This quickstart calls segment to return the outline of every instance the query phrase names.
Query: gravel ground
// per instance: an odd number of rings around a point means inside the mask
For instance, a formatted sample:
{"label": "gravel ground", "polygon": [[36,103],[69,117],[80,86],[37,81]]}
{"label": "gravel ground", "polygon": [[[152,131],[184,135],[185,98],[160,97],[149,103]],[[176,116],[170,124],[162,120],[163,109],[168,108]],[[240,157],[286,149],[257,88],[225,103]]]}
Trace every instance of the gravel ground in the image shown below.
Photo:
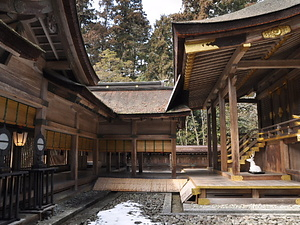
{"label": "gravel ground", "polygon": [[[249,214],[225,214],[221,215],[215,214],[201,214],[201,211],[209,210],[216,211],[225,209],[238,210],[244,209],[247,210],[256,210],[265,209],[270,211],[275,208],[282,210],[300,210],[300,205],[258,205],[260,204],[216,205],[202,206],[195,204],[185,204],[185,209],[188,208],[191,213],[165,214],[161,214],[164,202],[164,198],[165,194],[161,193],[123,193],[117,196],[113,201],[108,201],[107,205],[101,207],[96,205],[92,206],[93,211],[89,210],[89,213],[83,213],[80,222],[78,218],[74,218],[73,221],[64,224],[72,224],[88,225],[90,221],[94,221],[96,218],[96,211],[111,209],[116,205],[123,202],[130,201],[138,203],[142,205],[141,208],[145,217],[151,219],[153,224],[162,225],[208,225],[212,224],[221,225],[239,225],[237,224],[246,225],[267,225],[271,224],[286,225],[300,225],[300,214],[296,215],[289,214],[289,215],[269,213],[261,214],[257,214],[253,213]],[[58,204],[56,212],[58,214],[67,208],[75,206],[79,204],[87,198],[93,198],[100,193],[96,191],[90,191],[74,197],[73,199]]]}

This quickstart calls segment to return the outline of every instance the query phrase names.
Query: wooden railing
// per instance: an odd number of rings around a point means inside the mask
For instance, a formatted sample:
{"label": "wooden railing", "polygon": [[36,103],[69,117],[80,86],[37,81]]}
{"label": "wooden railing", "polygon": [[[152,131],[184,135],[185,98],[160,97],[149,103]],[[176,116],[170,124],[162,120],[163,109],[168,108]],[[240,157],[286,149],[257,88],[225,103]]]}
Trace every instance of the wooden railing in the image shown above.
{"label": "wooden railing", "polygon": [[54,172],[57,168],[35,168],[37,169],[32,169],[28,171],[28,175],[24,177],[22,190],[22,194],[23,200],[21,206],[22,210],[26,212],[27,211],[40,211],[46,209],[54,204],[53,199],[53,178]]}
{"label": "wooden railing", "polygon": [[19,216],[20,194],[20,190],[22,178],[28,173],[23,171],[21,172],[16,172],[6,173],[0,174],[0,190],[1,196],[0,217],[0,224],[9,224],[20,219]]}
{"label": "wooden railing", "polygon": [[300,138],[300,117],[298,116],[293,116],[294,118],[290,120],[280,123],[270,126],[266,127],[262,129],[261,130],[259,134],[259,140],[264,142],[266,141],[277,140],[295,137],[299,136]]}
{"label": "wooden railing", "polygon": [[[240,138],[239,143],[239,153],[240,159],[253,147],[258,143],[258,129],[255,129],[251,130],[246,134]],[[232,161],[232,157],[231,146],[230,141],[227,145],[227,160],[230,164]]]}

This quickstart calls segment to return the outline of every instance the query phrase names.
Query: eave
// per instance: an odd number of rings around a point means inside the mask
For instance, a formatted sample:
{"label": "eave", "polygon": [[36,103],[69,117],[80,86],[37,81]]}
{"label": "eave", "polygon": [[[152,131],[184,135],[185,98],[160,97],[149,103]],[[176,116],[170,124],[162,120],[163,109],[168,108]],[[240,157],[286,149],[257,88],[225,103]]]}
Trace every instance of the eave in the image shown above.
{"label": "eave", "polygon": [[70,67],[74,73],[77,79],[81,84],[88,85],[95,85],[98,83],[99,79],[94,70],[87,55],[85,48],[84,43],[80,29],[77,15],[76,2],[73,0],[65,0],[63,1],[57,0],[53,2],[56,14],[58,14],[60,29],[64,34],[62,36],[65,38],[64,43],[66,47],[68,61],[70,62]]}
{"label": "eave", "polygon": [[[251,91],[255,91],[258,79],[261,79],[263,73],[270,74],[273,70],[292,69],[300,68],[297,53],[300,48],[295,40],[297,40],[299,35],[300,22],[300,4],[299,4],[286,9],[251,17],[228,20],[215,19],[214,21],[197,21],[173,23],[174,53],[175,57],[174,61],[175,77],[178,83],[169,103],[169,108],[182,102],[186,102],[191,109],[199,109],[208,107],[216,102],[220,93],[222,97],[226,98],[227,92],[226,82],[229,75],[234,76],[238,89],[238,97],[241,97]],[[275,32],[276,29],[281,33],[276,36],[268,36],[268,33]],[[287,55],[289,49],[294,49],[294,53]]]}

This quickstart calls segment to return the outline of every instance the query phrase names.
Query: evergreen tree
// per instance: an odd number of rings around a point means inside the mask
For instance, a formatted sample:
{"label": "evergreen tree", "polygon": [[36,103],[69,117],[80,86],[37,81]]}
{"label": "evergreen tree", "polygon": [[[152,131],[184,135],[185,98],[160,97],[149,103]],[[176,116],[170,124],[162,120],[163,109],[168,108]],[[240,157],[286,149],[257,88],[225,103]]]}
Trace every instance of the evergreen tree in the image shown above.
{"label": "evergreen tree", "polygon": [[98,34],[100,31],[95,30],[96,26],[95,21],[97,18],[96,14],[96,10],[92,8],[92,3],[88,0],[76,0],[76,2],[78,18],[81,30],[85,45],[87,53],[88,54],[92,64],[94,64],[99,53],[98,54],[97,48],[97,44],[96,44],[99,40],[98,38]]}
{"label": "evergreen tree", "polygon": [[114,7],[113,18],[114,24],[111,29],[111,50],[116,52],[118,57],[124,61],[128,61],[129,60],[133,62],[132,74],[129,75],[133,78],[135,78],[145,71],[146,53],[146,43],[148,42],[149,36],[150,26],[143,9],[141,0],[116,0],[116,6]]}
{"label": "evergreen tree", "polygon": [[131,61],[127,61],[125,62],[118,58],[116,52],[114,52],[108,49],[106,49],[101,53],[99,57],[99,62],[95,63],[94,69],[99,78],[101,82],[130,82],[131,80],[127,75],[131,73],[132,63]]}
{"label": "evergreen tree", "polygon": [[154,30],[151,36],[149,43],[149,53],[147,63],[148,61],[147,67],[144,78],[146,80],[168,80],[172,85],[173,75],[173,51],[172,42],[171,21],[171,17],[162,15],[160,19],[161,20],[157,20],[154,26]]}
{"label": "evergreen tree", "polygon": [[236,11],[246,7],[259,1],[260,0],[182,0],[184,10],[183,13],[185,16],[185,20],[192,20],[199,19],[197,20],[213,17],[218,16]]}

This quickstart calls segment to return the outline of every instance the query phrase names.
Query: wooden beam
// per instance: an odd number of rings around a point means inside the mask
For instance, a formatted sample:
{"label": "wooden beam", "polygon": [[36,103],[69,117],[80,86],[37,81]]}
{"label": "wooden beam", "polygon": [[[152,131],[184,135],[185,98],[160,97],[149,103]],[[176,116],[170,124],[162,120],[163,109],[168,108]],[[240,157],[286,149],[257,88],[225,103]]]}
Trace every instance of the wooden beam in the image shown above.
{"label": "wooden beam", "polygon": [[238,122],[237,101],[236,88],[233,84],[233,79],[230,75],[228,78],[229,102],[230,118],[231,143],[232,155],[232,171],[233,175],[239,175],[240,171],[240,167],[239,146],[239,141]]}
{"label": "wooden beam", "polygon": [[292,60],[254,60],[240,61],[236,66],[238,71],[239,70],[258,69],[272,69],[291,68],[300,68],[300,60],[298,59],[294,59],[296,60],[290,59]]}
{"label": "wooden beam", "polygon": [[225,82],[229,74],[231,74],[235,73],[236,69],[236,64],[238,64],[238,63],[247,51],[251,46],[251,45],[249,42],[248,44],[244,44],[238,47],[233,54],[231,58],[228,62],[226,66],[223,71],[218,80],[212,89],[210,93],[204,103],[204,107],[205,107],[209,104],[208,103],[212,98],[215,94],[217,94],[220,89],[223,89],[223,86],[226,85],[226,82]]}
{"label": "wooden beam", "polygon": [[46,52],[38,46],[33,43],[29,41],[19,34],[17,32],[0,20],[0,46],[7,51],[14,55],[18,57],[21,57],[30,60],[37,60],[37,59],[42,53]]}
{"label": "wooden beam", "polygon": [[226,136],[226,116],[225,105],[225,101],[220,92],[219,93],[219,98],[220,116],[220,132],[221,156],[221,171],[226,172],[227,172],[228,168],[227,167],[227,155]]}
{"label": "wooden beam", "polygon": [[47,62],[46,63],[45,69],[46,67],[46,69],[59,70],[70,70],[70,63],[67,61],[49,61]]}

